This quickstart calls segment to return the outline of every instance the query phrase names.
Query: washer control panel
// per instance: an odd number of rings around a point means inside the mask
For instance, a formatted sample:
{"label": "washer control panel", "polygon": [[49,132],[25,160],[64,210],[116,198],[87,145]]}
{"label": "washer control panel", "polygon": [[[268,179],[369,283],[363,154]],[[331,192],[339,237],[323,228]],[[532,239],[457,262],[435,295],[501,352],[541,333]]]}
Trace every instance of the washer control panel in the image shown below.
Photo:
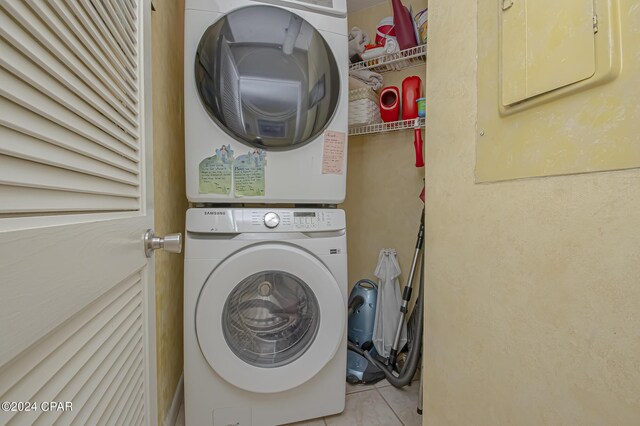
{"label": "washer control panel", "polygon": [[323,211],[295,211],[293,214],[293,218],[294,228],[302,230],[315,230],[321,228],[327,227],[331,228],[333,224],[332,215]]}
{"label": "washer control panel", "polygon": [[187,211],[187,231],[202,233],[230,233],[281,232],[311,232],[344,230],[346,226],[344,210],[334,209],[248,209],[226,208],[192,208]]}

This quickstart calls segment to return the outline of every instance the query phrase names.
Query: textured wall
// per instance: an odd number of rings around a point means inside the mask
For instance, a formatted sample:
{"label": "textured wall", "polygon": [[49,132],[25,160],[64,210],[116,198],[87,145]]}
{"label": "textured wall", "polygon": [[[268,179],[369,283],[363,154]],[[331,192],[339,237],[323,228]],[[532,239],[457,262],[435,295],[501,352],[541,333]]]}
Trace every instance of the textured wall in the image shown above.
{"label": "textured wall", "polygon": [[[556,9],[551,20],[546,6],[528,6],[526,16],[534,21],[527,24],[528,31],[518,30],[523,37],[510,37],[511,42],[500,42],[500,16],[496,13],[498,0],[492,0],[493,7],[479,9],[478,80],[483,82],[478,87],[478,129],[484,136],[479,139],[476,149],[476,176],[478,181],[494,181],[525,177],[544,176],[633,168],[640,166],[640,145],[636,137],[640,131],[640,105],[637,101],[638,90],[630,97],[629,89],[640,87],[640,59],[636,41],[640,39],[640,24],[637,10],[630,10],[628,2],[621,14],[618,7],[610,7],[610,1],[595,1],[595,12],[598,17],[598,28],[594,44],[590,15],[594,2],[590,0],[562,2],[563,6]],[[572,35],[588,33],[585,47],[596,48],[595,75],[585,80],[535,97],[524,102],[504,108],[499,94],[502,83],[498,45],[512,52],[504,62],[511,63],[512,69],[524,69],[525,56],[530,64],[537,64],[527,71],[527,79],[538,83],[524,85],[530,90],[542,81],[549,82],[572,71],[591,72],[588,67],[577,65],[575,58],[559,58],[563,48],[573,52],[585,52],[570,41]],[[519,12],[524,17],[525,2],[517,2],[504,13],[505,22],[513,21]],[[570,31],[571,24],[559,25],[557,19],[565,19],[568,14],[581,23],[582,31]],[[587,6],[587,14],[571,13],[561,10],[572,5]],[[521,79],[512,79],[505,87],[517,87]],[[525,33],[538,42],[524,42]],[[624,8],[623,2],[611,2]],[[620,33],[626,38],[620,43]],[[559,56],[551,59],[546,54]],[[535,22],[540,24],[533,28]]]}
{"label": "textured wall", "polygon": [[[348,241],[348,267],[350,287],[360,278],[375,278],[373,274],[381,248],[396,248],[403,273],[401,279],[403,285],[412,260],[422,207],[422,203],[418,197],[423,185],[424,169],[415,168],[414,138],[413,130],[350,137],[348,152],[347,193],[345,202],[341,207],[346,210]],[[349,29],[357,25],[374,38],[377,24],[383,17],[392,15],[390,4],[386,2],[349,14]],[[402,81],[406,76],[417,75],[422,79],[424,92],[425,67],[415,67],[398,72],[384,73],[385,85],[394,85],[401,88]],[[414,12],[423,9],[427,4],[426,0],[413,1]]]}
{"label": "textured wall", "polygon": [[[636,170],[526,180],[489,184],[474,184],[476,100],[476,1],[464,0],[452,2],[431,2],[427,94],[430,103],[427,140],[427,196],[425,392],[425,425],[637,425],[640,419],[640,172]],[[640,9],[632,0],[620,0],[621,10],[634,22],[639,23]],[[637,45],[639,40],[625,41]]]}
{"label": "textured wall", "polygon": [[[154,163],[155,229],[157,235],[179,232],[184,233],[185,213],[188,206],[185,194],[183,100],[183,27],[184,1],[155,0],[156,11],[152,13],[152,49]],[[156,252],[156,281],[158,418],[161,423],[171,403],[178,381],[183,369],[183,309],[183,256],[160,251]]]}

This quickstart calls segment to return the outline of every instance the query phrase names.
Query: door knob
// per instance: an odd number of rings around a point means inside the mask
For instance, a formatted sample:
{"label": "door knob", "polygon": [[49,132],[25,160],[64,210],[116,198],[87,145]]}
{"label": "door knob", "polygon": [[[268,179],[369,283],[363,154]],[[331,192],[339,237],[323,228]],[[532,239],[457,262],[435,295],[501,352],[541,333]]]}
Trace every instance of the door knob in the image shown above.
{"label": "door knob", "polygon": [[180,233],[170,234],[164,237],[159,237],[155,236],[153,230],[150,229],[146,231],[144,238],[144,248],[146,257],[151,257],[154,250],[163,249],[172,253],[182,253],[182,234]]}

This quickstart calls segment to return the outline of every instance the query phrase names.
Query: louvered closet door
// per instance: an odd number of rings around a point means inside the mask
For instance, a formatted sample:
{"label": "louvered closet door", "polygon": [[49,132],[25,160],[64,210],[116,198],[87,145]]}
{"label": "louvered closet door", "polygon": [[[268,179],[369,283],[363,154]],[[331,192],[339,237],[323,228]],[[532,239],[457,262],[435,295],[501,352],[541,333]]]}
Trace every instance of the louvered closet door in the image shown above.
{"label": "louvered closet door", "polygon": [[[150,5],[148,1],[123,0],[0,0],[0,401],[29,402],[30,412],[20,412],[24,405],[4,406],[0,413],[0,425],[54,424],[103,425],[157,424],[155,378],[155,302],[152,263],[145,258],[142,245],[142,233],[152,226],[150,91]],[[42,402],[71,402],[72,411],[45,411]]]}

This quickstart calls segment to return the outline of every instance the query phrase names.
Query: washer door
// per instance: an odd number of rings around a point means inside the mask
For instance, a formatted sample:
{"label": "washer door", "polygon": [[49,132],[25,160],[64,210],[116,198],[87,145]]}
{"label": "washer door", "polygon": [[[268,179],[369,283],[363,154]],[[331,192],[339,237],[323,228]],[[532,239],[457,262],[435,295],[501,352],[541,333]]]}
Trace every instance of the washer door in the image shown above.
{"label": "washer door", "polygon": [[229,13],[209,27],[204,33],[197,48],[194,67],[196,86],[204,107],[215,122],[233,138],[254,148],[281,150],[297,148],[314,139],[327,127],[337,108],[340,90],[340,76],[336,61],[330,47],[318,31],[300,16],[281,8],[261,5],[241,8]]}
{"label": "washer door", "polygon": [[202,353],[216,373],[235,386],[249,391],[263,393],[279,392],[297,387],[313,377],[333,358],[344,336],[346,316],[344,300],[338,284],[332,274],[317,258],[305,251],[287,244],[257,244],[234,254],[219,265],[207,279],[198,299],[196,310],[196,334]]}

